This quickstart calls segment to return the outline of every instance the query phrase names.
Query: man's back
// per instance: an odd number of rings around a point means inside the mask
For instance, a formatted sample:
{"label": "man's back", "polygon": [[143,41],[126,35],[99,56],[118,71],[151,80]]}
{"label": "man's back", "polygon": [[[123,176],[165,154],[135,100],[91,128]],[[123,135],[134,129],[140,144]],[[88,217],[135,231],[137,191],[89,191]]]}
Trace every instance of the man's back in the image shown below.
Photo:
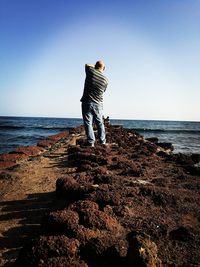
{"label": "man's back", "polygon": [[103,102],[103,94],[105,91],[107,87],[108,83],[107,78],[98,70],[90,66],[87,65],[85,66],[86,76],[84,88],[84,92],[83,95],[81,99],[82,102],[86,102],[90,101],[94,102],[98,104]]}

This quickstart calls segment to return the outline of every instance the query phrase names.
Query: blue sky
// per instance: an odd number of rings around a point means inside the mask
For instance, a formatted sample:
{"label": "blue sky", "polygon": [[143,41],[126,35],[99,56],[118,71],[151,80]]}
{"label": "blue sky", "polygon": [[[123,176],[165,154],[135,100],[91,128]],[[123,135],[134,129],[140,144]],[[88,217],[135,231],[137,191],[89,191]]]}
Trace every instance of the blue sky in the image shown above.
{"label": "blue sky", "polygon": [[86,1],[78,0],[74,1],[62,0],[0,0],[0,115],[66,117],[81,117],[80,102],[85,77],[84,68],[84,63],[93,63],[97,60],[101,59],[105,61],[106,67],[105,75],[109,78],[109,85],[104,97],[104,114],[110,118],[133,119],[186,120],[195,120],[200,121],[200,109],[199,105],[200,93],[200,77],[199,73],[200,51],[200,0],[144,0]]}

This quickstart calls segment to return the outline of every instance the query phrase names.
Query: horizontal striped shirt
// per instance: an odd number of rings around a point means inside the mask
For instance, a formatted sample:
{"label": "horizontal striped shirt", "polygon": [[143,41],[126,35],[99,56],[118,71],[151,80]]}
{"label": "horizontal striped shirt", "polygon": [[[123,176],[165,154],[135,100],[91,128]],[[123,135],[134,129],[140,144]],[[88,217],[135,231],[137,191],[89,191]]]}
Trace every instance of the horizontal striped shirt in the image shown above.
{"label": "horizontal striped shirt", "polygon": [[108,82],[107,78],[98,70],[92,67],[86,65],[85,69],[86,73],[86,77],[84,86],[84,90],[83,95],[81,99],[82,102],[90,102],[90,101],[94,102],[98,104],[103,102],[103,94],[107,88]]}

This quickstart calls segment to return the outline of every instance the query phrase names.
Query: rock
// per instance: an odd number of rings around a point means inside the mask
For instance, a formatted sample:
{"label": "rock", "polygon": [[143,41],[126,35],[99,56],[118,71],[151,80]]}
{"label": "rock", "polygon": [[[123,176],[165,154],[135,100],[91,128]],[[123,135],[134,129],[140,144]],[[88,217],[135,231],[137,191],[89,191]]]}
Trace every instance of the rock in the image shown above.
{"label": "rock", "polygon": [[47,139],[42,140],[38,141],[37,146],[42,147],[46,149],[50,148],[52,145],[56,143],[55,141]]}
{"label": "rock", "polygon": [[174,154],[170,156],[169,155],[169,160],[172,160],[176,162],[176,163],[181,165],[186,171],[187,172],[193,175],[200,175],[200,167],[197,165],[196,165],[199,160],[199,155],[197,154],[188,155],[180,153],[176,154]]}
{"label": "rock", "polygon": [[200,162],[200,154],[194,154],[194,152],[191,156],[191,158],[195,165],[196,164]]}
{"label": "rock", "polygon": [[46,260],[47,261],[40,260],[39,265],[39,267],[71,267],[88,267],[87,262],[86,264],[83,260],[73,259],[69,258],[65,256],[60,256],[62,257],[53,257]]}
{"label": "rock", "polygon": [[113,191],[106,190],[102,190],[101,184],[100,186],[97,190],[91,193],[89,193],[91,194],[87,197],[91,200],[96,202],[102,208],[106,206],[107,205],[115,206],[116,205],[120,205],[121,200],[121,196],[119,192],[113,190]]}
{"label": "rock", "polygon": [[188,229],[182,226],[174,230],[172,230],[169,234],[169,235],[171,239],[185,242],[186,241],[189,239],[191,239],[191,235]]}
{"label": "rock", "polygon": [[67,132],[61,132],[61,133],[54,135],[50,136],[47,138],[43,140],[40,140],[37,144],[37,146],[41,147],[46,148],[46,149],[51,147],[51,146],[55,144],[59,141],[64,140],[62,139],[67,139],[69,137],[69,133]]}
{"label": "rock", "polygon": [[65,234],[69,236],[73,236],[73,232],[77,229],[79,221],[79,216],[77,212],[70,210],[66,209],[64,210],[63,210],[51,212],[43,218],[42,223],[42,227],[46,233],[55,234]]}
{"label": "rock", "polygon": [[0,175],[0,180],[5,180],[3,179],[8,180],[10,180],[14,177],[10,174],[5,172],[1,172]]}
{"label": "rock", "polygon": [[57,197],[63,197],[68,200],[78,200],[83,198],[86,193],[90,193],[89,192],[94,190],[94,189],[90,184],[86,185],[82,185],[76,182],[76,180],[72,177],[68,176],[66,177],[57,179],[56,184],[56,193]]}
{"label": "rock", "polygon": [[155,144],[157,144],[159,140],[157,137],[152,137],[150,138],[146,138],[146,140]]}
{"label": "rock", "polygon": [[0,160],[0,169],[4,169],[11,168],[17,165],[18,165],[18,164],[12,161],[4,161],[6,162],[2,161],[2,163]]}
{"label": "rock", "polygon": [[20,153],[10,153],[8,154],[1,154],[0,157],[0,169],[4,169],[13,167],[24,161],[28,159],[28,156],[24,154]]}
{"label": "rock", "polygon": [[76,134],[81,134],[84,130],[84,126],[82,125],[74,128],[72,128],[70,129],[69,132],[71,135]]}
{"label": "rock", "polygon": [[79,211],[84,210],[86,211],[88,210],[95,211],[99,209],[99,208],[98,204],[92,201],[88,200],[82,200],[84,201],[79,200],[81,201],[77,201],[72,204],[68,207],[71,207],[69,208],[77,212],[81,212]]}
{"label": "rock", "polygon": [[23,160],[25,160],[29,157],[27,155],[19,153],[10,153],[8,154],[1,154],[0,157],[0,161],[7,162],[15,162],[15,163],[19,162]]}
{"label": "rock", "polygon": [[127,258],[127,266],[136,266],[147,267],[151,267],[156,266],[154,267],[159,267],[163,266],[161,261],[158,256],[158,250],[156,245],[153,241],[152,242],[148,236],[137,235],[130,238],[131,234],[129,237],[129,248]]}
{"label": "rock", "polygon": [[90,240],[91,239],[98,237],[101,235],[101,231],[97,229],[90,229],[83,226],[84,225],[79,225],[75,232],[74,233],[74,237],[79,240],[79,243],[80,241],[82,247],[86,247],[85,246]]}
{"label": "rock", "polygon": [[158,149],[158,152],[156,154],[161,157],[164,158],[168,158],[169,153],[166,152],[168,151],[165,151]]}
{"label": "rock", "polygon": [[[92,262],[97,262],[101,261],[105,262],[103,266],[111,266],[107,264],[106,264],[109,260],[112,263],[116,260],[115,258],[117,254],[115,249],[114,251],[114,247],[117,247],[118,242],[119,244],[119,239],[115,236],[109,233],[110,232],[104,232],[106,233],[101,233],[100,235],[90,239],[89,240],[83,248],[81,252],[83,256],[83,257],[87,259],[87,261],[91,262],[91,265],[88,266],[93,266]],[[118,254],[120,254],[120,248],[118,248]],[[116,259],[118,260],[119,260],[120,257]],[[122,247],[121,250],[122,252]],[[126,250],[125,253],[126,255]]]}
{"label": "rock", "polygon": [[21,250],[18,258],[16,264],[16,266],[42,267],[49,266],[66,266],[70,267],[75,266],[88,266],[82,261],[80,261],[79,254],[79,248],[80,242],[76,239],[71,239],[65,236],[61,235],[62,236],[41,236],[37,238],[32,240]]}
{"label": "rock", "polygon": [[17,147],[19,148],[15,149],[15,152],[20,153],[22,153],[28,156],[36,156],[41,154],[41,153],[45,151],[43,148],[35,146],[26,146],[22,147]]}
{"label": "rock", "polygon": [[61,133],[49,136],[47,139],[47,140],[51,140],[52,141],[57,142],[63,139],[67,139],[69,137],[69,133],[67,132],[61,132]]}
{"label": "rock", "polygon": [[175,161],[178,164],[182,165],[183,167],[185,166],[194,165],[194,163],[190,155],[183,154],[181,153],[176,153],[178,154],[174,154],[170,156],[169,155],[169,160]]}
{"label": "rock", "polygon": [[192,166],[194,165],[189,165],[185,166],[186,171],[193,175],[198,175],[199,177],[200,173],[200,167]]}
{"label": "rock", "polygon": [[102,211],[96,210],[91,211],[93,210],[85,209],[84,211],[83,209],[79,211],[81,224],[86,227],[92,229],[107,230],[111,232],[112,232],[113,235],[118,236],[122,235],[124,229],[123,228],[117,221],[117,220],[109,215]]}
{"label": "rock", "polygon": [[173,143],[162,142],[158,142],[157,145],[166,150],[168,150],[173,151],[174,149],[173,145],[171,144]]}
{"label": "rock", "polygon": [[100,165],[104,165],[107,164],[107,160],[104,157],[91,154],[92,153],[82,152],[78,152],[76,153],[70,154],[68,157],[69,162],[72,161],[77,163],[77,165],[81,165],[80,164],[89,162],[96,163]]}

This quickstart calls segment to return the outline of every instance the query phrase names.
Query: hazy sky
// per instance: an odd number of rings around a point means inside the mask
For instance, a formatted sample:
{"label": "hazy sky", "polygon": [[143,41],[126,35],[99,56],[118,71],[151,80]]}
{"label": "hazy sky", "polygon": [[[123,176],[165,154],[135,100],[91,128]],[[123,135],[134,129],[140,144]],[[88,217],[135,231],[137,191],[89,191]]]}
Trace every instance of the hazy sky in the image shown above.
{"label": "hazy sky", "polygon": [[94,63],[99,59],[105,60],[106,70],[105,74],[109,80],[109,85],[104,96],[104,114],[110,118],[135,119],[190,120],[200,120],[200,0],[105,0],[100,1],[88,0],[0,0],[0,115],[66,117],[81,117],[80,100],[82,93],[85,76],[84,63]]}

